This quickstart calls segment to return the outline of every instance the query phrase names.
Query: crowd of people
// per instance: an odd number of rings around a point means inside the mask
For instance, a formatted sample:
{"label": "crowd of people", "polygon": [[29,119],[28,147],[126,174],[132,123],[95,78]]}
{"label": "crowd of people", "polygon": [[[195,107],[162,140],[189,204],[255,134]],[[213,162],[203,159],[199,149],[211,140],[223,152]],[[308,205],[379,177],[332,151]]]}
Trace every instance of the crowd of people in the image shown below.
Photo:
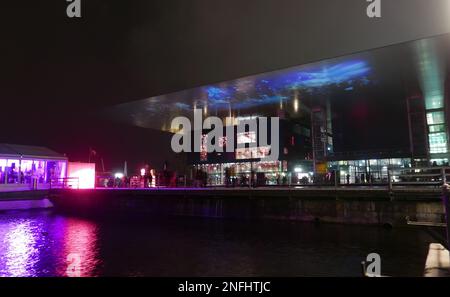
{"label": "crowd of people", "polygon": [[118,176],[105,176],[98,179],[97,186],[108,188],[140,188],[163,187],[177,187],[184,183],[184,176],[178,176],[177,172],[175,171],[164,170],[160,172],[156,172],[155,170],[148,170],[142,175],[136,175],[128,176],[124,175]]}
{"label": "crowd of people", "polygon": [[[114,188],[137,188],[168,187],[173,188],[177,187],[190,186],[198,188],[205,187],[222,183],[226,187],[258,187],[270,185],[276,186],[299,185],[306,185],[310,184],[321,185],[350,184],[375,184],[381,180],[376,178],[373,173],[361,173],[357,174],[352,177],[348,174],[341,177],[336,171],[332,170],[323,174],[314,174],[308,177],[298,178],[294,173],[289,179],[287,174],[277,173],[268,175],[262,172],[256,172],[235,174],[233,166],[225,168],[223,177],[216,177],[209,175],[203,168],[194,168],[189,178],[185,175],[180,175],[175,171],[168,170],[165,164],[163,171],[158,172],[147,165],[144,170],[143,168],[140,175],[113,177],[107,177],[102,179],[98,186]],[[431,166],[437,166],[436,162]]]}

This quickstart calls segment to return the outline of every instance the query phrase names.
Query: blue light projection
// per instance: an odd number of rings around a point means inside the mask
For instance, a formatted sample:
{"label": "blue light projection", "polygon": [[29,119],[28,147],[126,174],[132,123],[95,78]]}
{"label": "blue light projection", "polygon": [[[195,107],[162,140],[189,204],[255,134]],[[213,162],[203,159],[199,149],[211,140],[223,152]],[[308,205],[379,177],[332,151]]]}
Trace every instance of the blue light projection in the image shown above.
{"label": "blue light projection", "polygon": [[[293,90],[303,90],[309,92],[321,91],[320,89],[327,86],[345,84],[345,90],[349,91],[353,89],[353,83],[358,81],[364,84],[369,82],[366,76],[368,75],[371,69],[365,61],[357,60],[347,61],[332,65],[325,64],[319,67],[313,65],[308,68],[298,67],[288,69],[244,78],[216,85],[212,85],[201,88],[193,92],[196,96],[191,99],[207,104],[209,108],[221,110],[232,108],[246,109],[263,105],[275,104],[290,98],[286,93]],[[184,102],[174,102],[176,107],[184,110],[188,110],[194,107]],[[179,98],[176,100],[190,100],[181,92],[170,95]],[[206,98],[206,101],[197,98]]]}
{"label": "blue light projection", "polygon": [[309,92],[313,92],[321,88],[332,85],[345,84],[348,91],[354,82],[360,81],[367,85],[368,81],[366,77],[369,73],[371,69],[365,61],[357,60],[352,60],[339,63],[330,66],[326,64],[320,66],[298,67],[288,69],[240,79],[226,83],[221,86],[215,85],[204,87],[208,101],[207,103],[209,108],[226,109],[230,107],[244,109],[264,105],[277,103],[281,100],[288,100],[289,96],[285,93],[294,90],[303,90]]}
{"label": "blue light projection", "polygon": [[232,91],[230,90],[225,89],[213,86],[209,86],[211,87],[206,87],[206,91],[209,99],[211,101],[223,101],[224,98],[231,98],[232,94]]}
{"label": "blue light projection", "polygon": [[353,78],[359,78],[367,74],[370,69],[364,61],[351,61],[342,63],[329,67],[324,67],[318,70],[304,71],[296,71],[278,77],[273,80],[275,87],[282,88],[296,89],[307,88],[319,88],[327,85],[336,84],[347,82],[351,83]]}
{"label": "blue light projection", "polygon": [[187,116],[192,113],[192,108],[203,108],[211,114],[227,113],[238,110],[241,115],[250,112],[259,112],[262,106],[284,105],[295,98],[296,94],[307,94],[311,98],[327,96],[331,92],[338,90],[351,93],[358,86],[363,86],[372,81],[371,71],[372,69],[368,62],[370,56],[364,55],[359,55],[343,58],[333,59],[324,61],[246,77],[221,83],[209,85],[165,95],[158,96],[118,106],[118,117],[127,114],[137,126],[153,126],[156,121],[164,122],[161,126],[167,127],[167,121],[161,117],[172,118],[179,115]]}

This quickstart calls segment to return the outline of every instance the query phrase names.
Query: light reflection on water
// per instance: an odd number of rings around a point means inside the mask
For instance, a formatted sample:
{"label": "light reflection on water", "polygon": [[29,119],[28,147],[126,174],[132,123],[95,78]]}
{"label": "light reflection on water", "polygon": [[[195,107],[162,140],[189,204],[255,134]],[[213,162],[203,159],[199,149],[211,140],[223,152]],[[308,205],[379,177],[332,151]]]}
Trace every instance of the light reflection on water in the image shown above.
{"label": "light reflection on water", "polygon": [[379,252],[382,258],[382,274],[396,276],[422,276],[428,245],[433,239],[420,229],[406,228],[383,229],[378,227],[297,223],[266,221],[252,221],[202,220],[182,218],[169,221],[137,221],[119,220],[106,222],[63,216],[48,210],[40,211],[0,213],[0,276],[66,276],[69,254],[80,255],[80,276],[360,276],[360,263],[368,253]]}
{"label": "light reflection on water", "polygon": [[27,276],[35,274],[34,268],[39,256],[39,250],[36,243],[37,239],[37,234],[39,234],[39,226],[34,226],[31,221],[24,220],[26,221],[20,221],[16,224],[10,225],[9,229],[4,236],[2,254],[2,258],[5,262],[4,268],[1,272],[1,276]]}
{"label": "light reflection on water", "polygon": [[97,240],[97,226],[91,221],[75,218],[66,218],[54,215],[48,211],[14,212],[0,215],[0,276],[21,277],[46,276],[66,276],[67,263],[67,255],[76,254],[80,256],[80,276],[96,276],[95,269],[99,266],[96,246]]}
{"label": "light reflection on water", "polygon": [[96,275],[95,270],[98,266],[98,251],[96,246],[97,244],[97,227],[93,222],[78,219],[70,218],[66,223],[63,229],[63,243],[64,241],[63,255],[68,255],[73,254],[79,256],[80,260],[80,276],[89,276]]}

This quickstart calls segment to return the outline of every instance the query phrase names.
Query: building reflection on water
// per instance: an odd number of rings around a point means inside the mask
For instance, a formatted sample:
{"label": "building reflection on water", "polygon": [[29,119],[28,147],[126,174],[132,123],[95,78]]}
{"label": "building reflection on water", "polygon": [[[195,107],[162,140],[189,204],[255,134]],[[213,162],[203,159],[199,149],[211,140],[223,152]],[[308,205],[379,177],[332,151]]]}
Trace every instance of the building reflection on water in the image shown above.
{"label": "building reflection on water", "polygon": [[392,276],[422,276],[429,243],[433,240],[426,232],[416,228],[394,228],[390,230],[369,226],[319,224],[267,221],[244,221],[177,219],[166,221],[111,221],[89,220],[58,215],[51,211],[22,211],[16,212],[0,213],[0,276],[21,276],[34,277],[67,276],[69,254],[78,254],[80,259],[80,276],[269,276],[361,276],[360,263],[371,252],[378,252],[383,258],[382,274]]}

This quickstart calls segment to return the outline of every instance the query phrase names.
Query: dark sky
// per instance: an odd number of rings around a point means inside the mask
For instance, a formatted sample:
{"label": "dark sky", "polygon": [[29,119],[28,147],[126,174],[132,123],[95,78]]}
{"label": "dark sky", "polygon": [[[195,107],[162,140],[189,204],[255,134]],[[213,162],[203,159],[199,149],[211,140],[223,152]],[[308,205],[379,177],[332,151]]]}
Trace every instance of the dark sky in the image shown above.
{"label": "dark sky", "polygon": [[[283,68],[381,46],[448,32],[450,28],[448,0],[402,0],[390,1],[382,0],[382,18],[377,20],[367,18],[365,11],[367,2],[362,0],[248,0],[244,1],[182,0],[140,1],[82,0],[82,19],[70,19],[65,16],[66,0],[29,1],[3,1],[1,24],[1,81],[0,94],[3,129],[0,135],[0,142],[9,142],[46,145],[69,153],[69,157],[80,158],[84,155],[84,148],[90,145],[103,146],[105,151],[121,138],[131,135],[124,128],[110,125],[97,118],[97,111],[107,106],[252,74]],[[148,131],[138,130],[142,140],[141,150],[146,151],[151,145],[147,139],[160,136]],[[104,135],[102,142],[97,138],[99,134]],[[116,154],[109,152],[111,161]]]}

